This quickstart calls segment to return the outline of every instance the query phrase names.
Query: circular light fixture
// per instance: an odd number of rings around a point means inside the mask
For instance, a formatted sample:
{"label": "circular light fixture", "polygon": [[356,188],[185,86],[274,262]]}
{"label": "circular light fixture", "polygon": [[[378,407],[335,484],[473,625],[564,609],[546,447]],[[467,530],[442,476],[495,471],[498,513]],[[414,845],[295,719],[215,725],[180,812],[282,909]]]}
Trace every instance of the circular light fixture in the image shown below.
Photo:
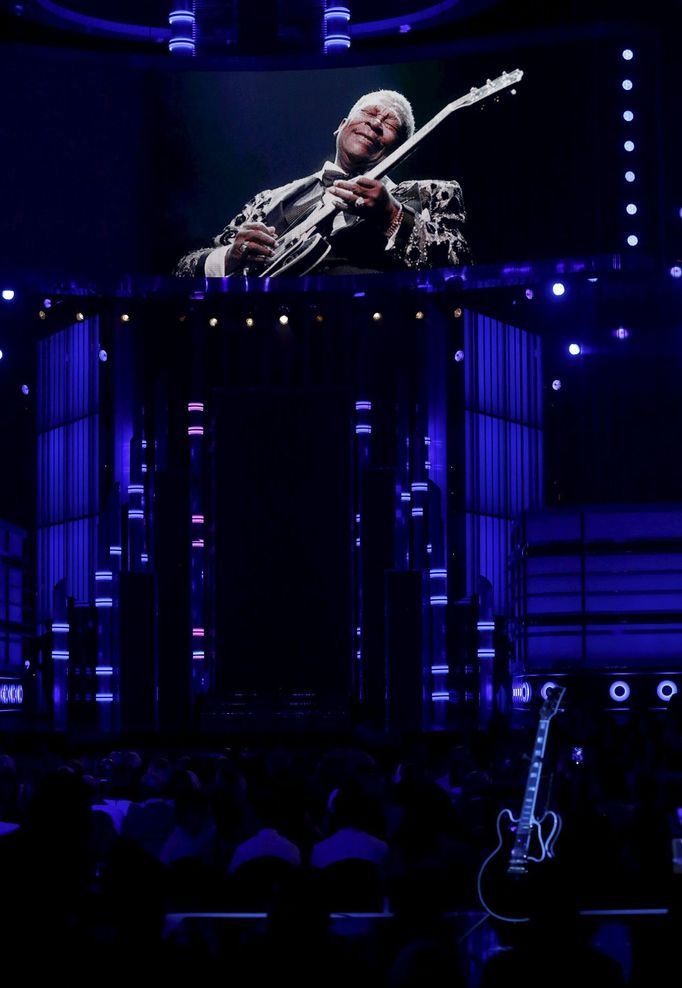
{"label": "circular light fixture", "polygon": [[108,359],[108,354],[106,350],[102,348],[101,348],[98,353],[98,357],[101,362],[106,362]]}
{"label": "circular light fixture", "polygon": [[568,353],[572,356],[577,356],[581,354],[582,348],[580,344],[575,342],[573,342],[568,345]]}
{"label": "circular light fixture", "polygon": [[614,335],[617,339],[622,340],[627,339],[629,335],[629,331],[624,327],[619,327],[614,330]]}
{"label": "circular light fixture", "polygon": [[464,354],[463,350],[457,350],[454,355],[454,360],[459,363],[463,361],[464,359]]}
{"label": "circular light fixture", "polygon": [[26,383],[21,386],[21,390],[24,395],[29,395],[30,391],[29,387]]}
{"label": "circular light fixture", "polygon": [[675,265],[670,268],[670,274],[672,278],[679,279],[682,275],[682,269],[679,265]]}
{"label": "circular light fixture", "polygon": [[254,326],[255,322],[254,318],[251,316],[247,316],[245,320],[245,324],[248,328],[252,328]]}
{"label": "circular light fixture", "polygon": [[130,315],[126,313],[122,313],[120,317],[121,322],[126,323],[130,322]]}
{"label": "circular light fixture", "polygon": [[379,311],[373,313],[372,319],[376,322],[381,321],[383,317],[381,312],[377,312]]}
{"label": "circular light fixture", "polygon": [[552,381],[552,388],[555,392],[561,390],[562,386],[562,383],[560,379],[556,379]]}
{"label": "circular light fixture", "polygon": [[635,149],[635,145],[634,141],[630,140],[626,140],[623,145],[625,152],[633,152]]}
{"label": "circular light fixture", "polygon": [[638,236],[634,234],[630,234],[627,238],[627,244],[632,247],[637,246],[639,242]]}
{"label": "circular light fixture", "polygon": [[547,681],[542,685],[540,692],[542,699],[546,701],[548,697],[549,690],[558,688],[558,684],[553,681]]}
{"label": "circular light fixture", "polygon": [[678,694],[678,686],[673,680],[662,680],[657,686],[657,694],[660,700],[664,702],[669,702],[673,695]]}
{"label": "circular light fixture", "polygon": [[566,291],[565,285],[561,282],[555,282],[552,286],[552,292],[555,297],[560,297],[564,295]]}
{"label": "circular light fixture", "polygon": [[628,215],[634,215],[637,213],[638,209],[637,205],[634,203],[628,203],[626,206],[626,211]]}
{"label": "circular light fixture", "polygon": [[415,319],[419,320],[423,320],[425,316],[424,312],[420,310],[418,310],[415,314]]}
{"label": "circular light fixture", "polygon": [[631,49],[627,48],[622,51],[622,58],[627,61],[633,60],[634,53]]}
{"label": "circular light fixture", "polygon": [[620,680],[616,680],[609,686],[609,695],[614,702],[621,703],[627,701],[631,692],[629,684],[627,682]]}
{"label": "circular light fixture", "polygon": [[280,325],[284,326],[288,325],[289,321],[289,318],[287,314],[283,313],[279,316],[279,320]]}
{"label": "circular light fixture", "polygon": [[623,113],[623,117],[624,121],[628,122],[632,122],[634,118],[634,114],[632,110],[625,110]]}
{"label": "circular light fixture", "polygon": [[2,299],[5,301],[12,301],[15,297],[15,291],[12,289],[3,289],[2,292]]}
{"label": "circular light fixture", "polygon": [[629,170],[625,172],[624,178],[626,182],[631,183],[635,182],[636,176],[634,171]]}
{"label": "circular light fixture", "polygon": [[624,79],[622,82],[622,88],[626,91],[631,91],[633,88],[633,84],[632,80],[628,79]]}
{"label": "circular light fixture", "polygon": [[209,320],[209,325],[212,327],[216,327],[218,324],[218,319],[215,317],[211,317]]}

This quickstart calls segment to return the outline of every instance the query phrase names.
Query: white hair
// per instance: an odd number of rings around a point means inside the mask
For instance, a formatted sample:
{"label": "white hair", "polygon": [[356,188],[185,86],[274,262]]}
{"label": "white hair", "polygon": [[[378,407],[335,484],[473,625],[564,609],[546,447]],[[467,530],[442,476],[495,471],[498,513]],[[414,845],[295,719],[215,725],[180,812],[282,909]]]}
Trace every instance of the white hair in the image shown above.
{"label": "white hair", "polygon": [[414,114],[410,103],[401,93],[391,90],[378,90],[366,94],[359,98],[349,111],[348,118],[357,110],[368,103],[374,103],[379,104],[392,111],[396,116],[404,133],[404,138],[408,139],[413,135],[415,128]]}

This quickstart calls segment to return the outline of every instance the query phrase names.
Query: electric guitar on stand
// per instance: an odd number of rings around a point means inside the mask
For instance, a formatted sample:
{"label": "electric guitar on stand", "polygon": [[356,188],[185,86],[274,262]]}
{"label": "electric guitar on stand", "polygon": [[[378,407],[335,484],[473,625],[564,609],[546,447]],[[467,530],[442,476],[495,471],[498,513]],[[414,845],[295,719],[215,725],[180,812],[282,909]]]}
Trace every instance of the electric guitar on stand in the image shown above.
{"label": "electric guitar on stand", "polygon": [[526,922],[529,918],[529,898],[532,894],[531,880],[533,868],[546,859],[554,857],[554,847],[563,823],[558,813],[548,810],[536,817],[536,808],[550,721],[558,711],[565,692],[564,687],[555,687],[547,691],[547,698],[541,709],[520,815],[516,817],[507,807],[499,813],[497,819],[498,845],[484,861],[479,871],[477,883],[479,899],[483,908],[494,918],[510,922]]}
{"label": "electric guitar on stand", "polygon": [[[336,206],[326,196],[317,208],[307,217],[288,230],[279,240],[274,252],[267,265],[258,274],[262,277],[271,277],[282,274],[301,275],[312,271],[331,250],[331,244],[321,231],[330,225],[324,222],[336,214]],[[463,107],[472,105],[486,99],[519,82],[523,76],[523,70],[516,69],[511,72],[504,72],[493,80],[488,79],[482,87],[474,87],[465,95],[449,104],[401,145],[367,172],[367,178],[380,179],[410,155],[422,140],[454,112]]]}

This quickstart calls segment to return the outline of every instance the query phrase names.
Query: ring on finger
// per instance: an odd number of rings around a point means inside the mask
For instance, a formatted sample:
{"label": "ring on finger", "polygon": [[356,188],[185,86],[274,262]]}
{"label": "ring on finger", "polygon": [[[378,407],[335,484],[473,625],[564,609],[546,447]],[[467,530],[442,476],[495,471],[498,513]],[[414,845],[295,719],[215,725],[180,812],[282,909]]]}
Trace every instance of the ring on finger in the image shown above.
{"label": "ring on finger", "polygon": [[365,203],[365,201],[363,197],[357,196],[355,202],[356,207],[362,207]]}
{"label": "ring on finger", "polygon": [[247,241],[245,241],[240,245],[240,250],[241,254],[244,254],[248,248],[249,245]]}

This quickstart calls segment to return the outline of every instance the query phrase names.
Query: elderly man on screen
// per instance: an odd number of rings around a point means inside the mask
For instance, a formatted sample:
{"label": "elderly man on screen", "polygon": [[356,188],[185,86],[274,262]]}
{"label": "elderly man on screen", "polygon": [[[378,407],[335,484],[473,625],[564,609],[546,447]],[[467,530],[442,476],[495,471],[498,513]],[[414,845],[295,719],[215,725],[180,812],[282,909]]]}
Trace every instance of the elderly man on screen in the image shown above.
{"label": "elderly man on screen", "polygon": [[177,265],[176,275],[222,277],[242,272],[256,275],[266,270],[280,236],[307,218],[327,193],[337,210],[330,229],[323,231],[330,238],[331,250],[315,269],[316,273],[350,274],[389,271],[405,268],[442,267],[460,264],[468,259],[468,247],[462,232],[465,216],[460,185],[454,181],[408,181],[396,185],[387,176],[382,180],[366,178],[365,173],[414,134],[414,116],[409,102],[398,92],[382,90],[361,96],[337,128],[335,162],[327,162],[320,172],[276,189],[261,192],[245,206],[214,240],[213,246],[188,253]]}

